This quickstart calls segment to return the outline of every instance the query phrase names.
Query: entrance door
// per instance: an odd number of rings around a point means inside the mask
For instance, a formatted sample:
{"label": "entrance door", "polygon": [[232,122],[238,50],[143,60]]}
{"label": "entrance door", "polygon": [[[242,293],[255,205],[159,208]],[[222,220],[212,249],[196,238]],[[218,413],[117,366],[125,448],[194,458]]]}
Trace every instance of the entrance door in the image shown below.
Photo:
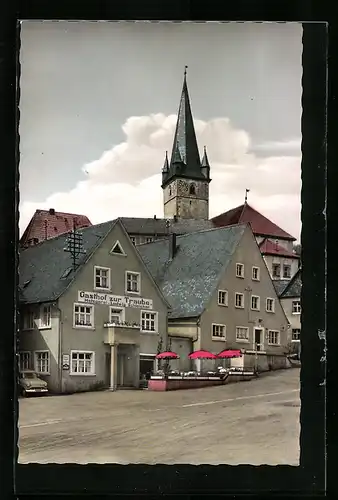
{"label": "entrance door", "polygon": [[117,372],[117,386],[122,387],[124,384],[124,376],[125,358],[125,354],[120,352],[118,353]]}
{"label": "entrance door", "polygon": [[258,329],[257,327],[254,331],[254,350],[258,351],[262,351],[263,349],[263,329]]}
{"label": "entrance door", "polygon": [[148,380],[151,374],[154,372],[155,368],[155,356],[153,357],[147,357],[140,355],[140,378],[141,380],[145,379]]}

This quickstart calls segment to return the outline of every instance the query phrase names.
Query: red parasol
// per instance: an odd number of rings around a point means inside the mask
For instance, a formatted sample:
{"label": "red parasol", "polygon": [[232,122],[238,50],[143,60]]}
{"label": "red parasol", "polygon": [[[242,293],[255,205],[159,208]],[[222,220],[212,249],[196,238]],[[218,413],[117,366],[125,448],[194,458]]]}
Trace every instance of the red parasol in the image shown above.
{"label": "red parasol", "polygon": [[179,355],[177,353],[170,351],[166,351],[161,353],[160,353],[156,355],[156,358],[159,359],[179,359]]}
{"label": "red parasol", "polygon": [[188,357],[191,359],[217,359],[217,356],[214,354],[208,351],[204,350],[199,350],[189,354]]}
{"label": "red parasol", "polygon": [[232,358],[241,357],[242,355],[241,351],[239,350],[233,350],[227,349],[220,352],[217,357],[220,358]]}

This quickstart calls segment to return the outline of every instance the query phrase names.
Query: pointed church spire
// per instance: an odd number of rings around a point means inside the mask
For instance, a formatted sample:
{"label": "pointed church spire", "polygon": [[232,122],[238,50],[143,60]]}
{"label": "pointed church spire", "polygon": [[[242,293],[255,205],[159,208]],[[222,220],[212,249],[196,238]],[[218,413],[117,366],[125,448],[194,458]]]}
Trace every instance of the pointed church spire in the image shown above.
{"label": "pointed church spire", "polygon": [[198,180],[206,178],[201,169],[200,155],[199,154],[191,109],[187,83],[187,67],[185,65],[183,85],[180,102],[175,133],[170,162],[168,175],[163,179],[162,188],[175,176]]}
{"label": "pointed church spire", "polygon": [[166,151],[165,154],[165,159],[162,171],[163,173],[167,173],[169,170],[168,152],[169,151]]}

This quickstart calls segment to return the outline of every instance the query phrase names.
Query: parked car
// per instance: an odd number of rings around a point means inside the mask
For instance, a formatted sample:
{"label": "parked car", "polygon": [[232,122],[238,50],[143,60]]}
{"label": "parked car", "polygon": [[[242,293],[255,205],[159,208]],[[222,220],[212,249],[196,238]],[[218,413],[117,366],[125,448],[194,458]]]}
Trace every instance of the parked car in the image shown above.
{"label": "parked car", "polygon": [[21,395],[25,397],[30,394],[44,394],[48,393],[48,388],[46,382],[40,378],[36,372],[32,370],[21,370],[19,377],[19,387]]}

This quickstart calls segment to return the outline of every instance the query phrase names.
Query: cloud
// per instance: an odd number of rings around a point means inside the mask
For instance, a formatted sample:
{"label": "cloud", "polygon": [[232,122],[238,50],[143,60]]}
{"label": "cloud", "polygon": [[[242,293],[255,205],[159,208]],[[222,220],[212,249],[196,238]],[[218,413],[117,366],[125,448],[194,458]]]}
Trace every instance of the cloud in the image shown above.
{"label": "cloud", "polygon": [[[54,208],[58,211],[82,213],[88,216],[94,224],[120,216],[151,217],[156,214],[159,218],[163,213],[161,182],[161,170],[166,150],[171,151],[176,119],[175,115],[166,116],[160,113],[147,116],[129,117],[122,128],[125,135],[125,141],[104,152],[98,160],[84,165],[83,170],[84,179],[77,183],[72,190],[53,194],[42,203],[27,201],[22,203],[20,209],[20,229],[22,233],[34,212],[38,208]],[[249,202],[283,228],[298,238],[300,230],[300,154],[262,156],[252,152],[250,135],[245,131],[235,128],[228,118],[217,118],[207,121],[196,120],[195,125],[198,142],[201,148],[206,144],[211,168],[210,201],[210,213],[211,217],[243,203],[246,188],[250,189]],[[283,150],[282,143],[278,143],[279,151]],[[287,144],[284,150],[288,150]]]}
{"label": "cloud", "polygon": [[301,141],[299,138],[297,138],[282,141],[272,141],[266,142],[253,146],[252,151],[257,154],[266,155],[286,155],[291,156],[295,155],[299,156],[301,151]]}

